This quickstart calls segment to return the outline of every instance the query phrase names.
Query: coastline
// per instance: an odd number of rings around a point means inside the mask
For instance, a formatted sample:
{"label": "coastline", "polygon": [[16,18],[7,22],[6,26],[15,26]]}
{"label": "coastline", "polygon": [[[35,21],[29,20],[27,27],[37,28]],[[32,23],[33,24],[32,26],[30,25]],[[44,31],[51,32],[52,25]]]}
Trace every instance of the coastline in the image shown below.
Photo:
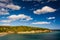
{"label": "coastline", "polygon": [[4,36],[10,34],[29,34],[42,33],[48,33],[53,31],[47,28],[42,28],[36,27],[24,26],[0,26],[0,36]]}
{"label": "coastline", "polygon": [[29,34],[40,33],[48,33],[53,31],[47,30],[43,31],[31,31],[19,32],[11,32],[13,31],[6,32],[2,32],[0,33],[0,37],[3,36],[10,34],[15,34],[13,33],[20,34]]}
{"label": "coastline", "polygon": [[27,34],[34,33],[32,34],[37,33],[46,33],[51,32],[53,31],[46,30],[44,31],[31,31],[21,32],[17,32],[17,34]]}
{"label": "coastline", "polygon": [[0,37],[3,36],[7,35],[9,33],[5,32],[1,32],[0,35]]}

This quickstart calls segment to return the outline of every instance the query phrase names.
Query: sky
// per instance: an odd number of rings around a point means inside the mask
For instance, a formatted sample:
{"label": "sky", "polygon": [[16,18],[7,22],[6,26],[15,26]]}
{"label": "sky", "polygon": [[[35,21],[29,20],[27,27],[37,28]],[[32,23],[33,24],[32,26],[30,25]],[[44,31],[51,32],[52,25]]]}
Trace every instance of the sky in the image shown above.
{"label": "sky", "polygon": [[60,29],[60,0],[0,0],[0,26],[28,26],[39,27],[43,28],[56,29]]}

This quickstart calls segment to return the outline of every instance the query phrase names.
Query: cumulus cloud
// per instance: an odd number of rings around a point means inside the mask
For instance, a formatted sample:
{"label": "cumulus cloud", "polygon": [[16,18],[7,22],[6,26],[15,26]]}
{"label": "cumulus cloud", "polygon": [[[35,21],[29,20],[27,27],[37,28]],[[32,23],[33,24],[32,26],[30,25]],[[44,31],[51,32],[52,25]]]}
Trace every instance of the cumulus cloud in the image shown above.
{"label": "cumulus cloud", "polygon": [[0,0],[0,7],[7,8],[14,10],[19,10],[21,7],[17,5],[16,5],[11,1],[13,0]]}
{"label": "cumulus cloud", "polygon": [[8,10],[7,10],[3,8],[1,8],[0,11],[0,15],[9,15],[9,14]]}
{"label": "cumulus cloud", "polygon": [[8,24],[12,22],[17,20],[24,21],[28,21],[34,19],[29,16],[22,14],[18,14],[20,15],[13,15],[6,17],[9,19],[4,20],[0,20],[1,23],[8,23]]}
{"label": "cumulus cloud", "polygon": [[50,17],[47,19],[55,19],[55,17]]}
{"label": "cumulus cloud", "polygon": [[19,10],[21,7],[17,5],[12,4],[8,4],[6,7],[13,10]]}
{"label": "cumulus cloud", "polygon": [[4,7],[5,9],[6,5],[10,4],[10,1],[13,2],[10,0],[0,0],[0,7]]}
{"label": "cumulus cloud", "polygon": [[50,24],[52,22],[33,22],[35,23],[31,23],[34,24]]}
{"label": "cumulus cloud", "polygon": [[28,21],[34,19],[29,16],[22,14],[18,14],[20,15],[12,15],[8,17],[9,19],[14,20],[20,20],[18,19],[23,20],[27,20]]}
{"label": "cumulus cloud", "polygon": [[48,6],[44,6],[42,9],[38,9],[34,11],[33,10],[34,14],[44,14],[50,12],[55,12],[57,10],[55,9],[54,9]]}
{"label": "cumulus cloud", "polygon": [[5,15],[9,14],[9,10],[10,11],[9,9],[13,10],[20,10],[21,8],[21,6],[16,5],[11,1],[13,0],[0,0],[0,15]]}

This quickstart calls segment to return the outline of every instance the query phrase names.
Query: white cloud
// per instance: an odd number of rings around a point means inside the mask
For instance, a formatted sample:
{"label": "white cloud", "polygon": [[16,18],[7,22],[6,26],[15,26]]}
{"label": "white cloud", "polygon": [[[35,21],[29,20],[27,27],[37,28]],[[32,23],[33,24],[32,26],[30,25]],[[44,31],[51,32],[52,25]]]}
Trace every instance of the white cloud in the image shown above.
{"label": "white cloud", "polygon": [[3,3],[0,3],[0,7],[3,7],[7,5]]}
{"label": "white cloud", "polygon": [[1,8],[0,11],[0,15],[8,15],[9,14],[8,10],[7,10],[3,8]]}
{"label": "white cloud", "polygon": [[6,2],[10,0],[8,0],[0,0],[2,2]]}
{"label": "white cloud", "polygon": [[[13,3],[8,3],[9,2],[9,0],[0,0],[0,15],[8,15],[9,14],[9,9],[12,9],[12,10],[18,10],[21,9],[21,7],[17,5],[14,5]],[[7,3],[5,1],[7,1]],[[8,8],[10,8],[8,9]],[[8,3],[8,4],[7,3]]]}
{"label": "white cloud", "polygon": [[8,8],[13,10],[17,10],[21,9],[21,7],[17,5],[16,5],[11,1],[13,0],[0,0],[0,9],[1,7],[4,8]]}
{"label": "white cloud", "polygon": [[54,9],[48,6],[44,6],[42,9],[38,9],[35,11],[33,11],[35,15],[36,14],[44,14],[50,12],[55,12],[57,10],[55,9]]}
{"label": "white cloud", "polygon": [[10,24],[0,24],[0,25],[5,26],[10,26]]}
{"label": "white cloud", "polygon": [[47,19],[55,19],[55,17],[50,17]]}
{"label": "white cloud", "polygon": [[50,24],[52,22],[33,22],[35,23],[31,23],[34,24]]}
{"label": "white cloud", "polygon": [[12,15],[8,17],[9,19],[14,20],[20,20],[18,19],[23,20],[27,20],[28,21],[34,19],[29,16],[22,14],[18,14],[20,15]]}
{"label": "white cloud", "polygon": [[1,7],[5,8],[6,6],[7,5],[12,3],[12,0],[0,0],[0,7]]}
{"label": "white cloud", "polygon": [[[24,21],[28,21],[34,19],[29,16],[22,14],[18,14],[20,15],[13,15],[6,17],[9,19],[4,20],[0,20],[1,23],[8,23],[8,24],[12,22],[17,20]],[[3,16],[3,18],[4,18],[4,17]]]}
{"label": "white cloud", "polygon": [[12,9],[13,10],[17,10],[21,9],[21,7],[17,5],[11,4],[9,4],[5,7]]}
{"label": "white cloud", "polygon": [[13,21],[11,20],[0,20],[0,22],[7,23],[9,23]]}

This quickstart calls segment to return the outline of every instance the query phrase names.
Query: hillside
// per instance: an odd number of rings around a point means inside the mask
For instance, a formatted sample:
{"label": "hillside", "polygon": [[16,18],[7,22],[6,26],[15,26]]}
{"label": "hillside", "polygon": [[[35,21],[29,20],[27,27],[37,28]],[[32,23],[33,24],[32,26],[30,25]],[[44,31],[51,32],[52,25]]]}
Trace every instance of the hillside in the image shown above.
{"label": "hillside", "polygon": [[12,33],[25,32],[32,32],[36,33],[41,32],[50,32],[52,30],[45,28],[34,27],[24,26],[0,26],[0,32],[3,32]]}

